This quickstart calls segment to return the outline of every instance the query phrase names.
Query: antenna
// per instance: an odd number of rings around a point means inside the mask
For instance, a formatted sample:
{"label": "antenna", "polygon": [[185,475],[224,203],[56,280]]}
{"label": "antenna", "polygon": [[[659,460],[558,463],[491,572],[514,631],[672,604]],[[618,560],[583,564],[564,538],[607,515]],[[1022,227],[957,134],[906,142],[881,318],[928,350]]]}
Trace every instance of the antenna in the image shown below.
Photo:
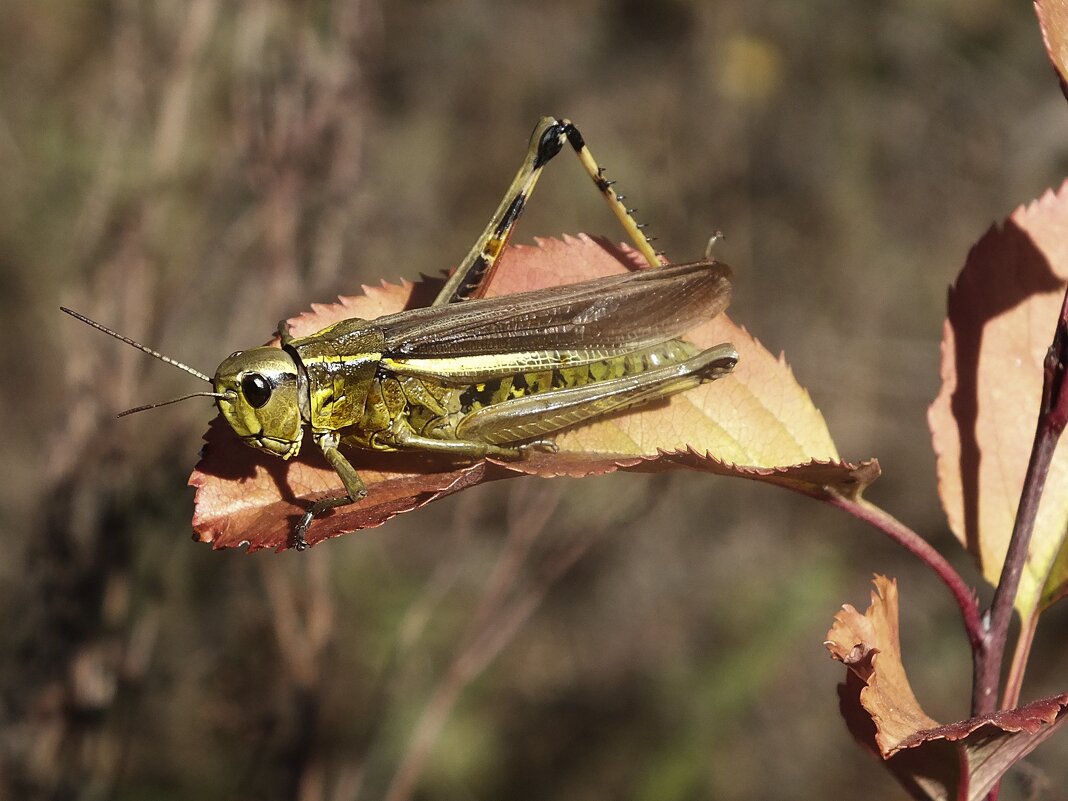
{"label": "antenna", "polygon": [[[92,327],[168,364],[176,367],[210,384],[214,383],[209,376],[181,362],[160,353],[126,336],[122,335],[83,315],[68,308],[60,306],[60,310]],[[145,405],[126,410],[116,415],[120,417],[174,403],[195,397],[232,398],[236,397],[236,393],[231,391],[226,393],[210,392],[196,392],[174,399]]]}
{"label": "antenna", "polygon": [[209,392],[195,392],[180,397],[165,401],[148,404],[126,410],[117,415],[119,418],[143,411],[180,402],[195,397],[232,398],[237,397],[234,392],[223,393]]}
{"label": "antenna", "polygon": [[[120,334],[71,309],[61,306],[60,310],[90,326],[131,346],[151,356],[186,372],[208,383],[213,383],[212,379],[207,375],[181,362],[160,353],[126,336]],[[127,414],[177,401],[166,401],[168,402],[133,409],[122,413]],[[177,400],[203,395],[217,397],[220,393],[196,393]]]}

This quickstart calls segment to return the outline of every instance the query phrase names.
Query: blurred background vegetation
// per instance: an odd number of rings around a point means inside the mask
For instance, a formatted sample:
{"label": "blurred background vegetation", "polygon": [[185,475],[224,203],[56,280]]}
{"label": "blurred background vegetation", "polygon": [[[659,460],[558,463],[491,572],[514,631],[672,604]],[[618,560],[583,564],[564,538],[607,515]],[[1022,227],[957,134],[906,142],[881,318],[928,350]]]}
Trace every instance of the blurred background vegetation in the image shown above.
{"label": "blurred background vegetation", "polygon": [[[938,504],[924,410],[935,394],[945,288],[986,226],[1060,181],[1068,168],[1068,110],[1046,61],[1030,4],[977,0],[850,2],[770,0],[341,1],[211,0],[4,3],[0,37],[0,271],[3,280],[5,449],[0,574],[0,797],[15,799],[628,799],[901,797],[898,787],[851,739],[838,717],[835,687],[843,675],[820,644],[839,603],[866,605],[872,571],[900,578],[905,662],[927,712],[947,722],[967,715],[970,661],[955,609],[933,577],[857,522],[779,490],[704,475],[616,476],[578,481],[526,479],[477,488],[384,525],[298,554],[217,552],[190,542],[188,475],[212,409],[197,401],[116,422],[115,411],[189,391],[190,380],[59,315],[62,302],[208,372],[230,351],[267,340],[277,320],[366,283],[447,270],[467,251],[520,162],[530,129],[542,113],[571,117],[672,258],[697,258],[713,230],[727,232],[716,253],[737,272],[733,316],[788,360],[825,414],[844,458],[880,457],[885,473],[868,495],[933,540],[981,586],[947,529]],[[545,175],[516,240],[581,231],[618,235],[579,166],[564,158]],[[1068,740],[1047,742],[1002,798],[1066,797]],[[1064,612],[1045,618],[1026,699],[1063,689]]]}

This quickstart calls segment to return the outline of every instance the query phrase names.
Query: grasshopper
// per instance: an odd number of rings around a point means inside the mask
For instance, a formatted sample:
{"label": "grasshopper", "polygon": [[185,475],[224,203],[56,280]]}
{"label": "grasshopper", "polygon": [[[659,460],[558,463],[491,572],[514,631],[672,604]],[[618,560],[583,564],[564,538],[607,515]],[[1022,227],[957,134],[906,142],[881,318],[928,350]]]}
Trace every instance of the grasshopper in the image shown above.
{"label": "grasshopper", "polygon": [[[340,445],[387,452],[412,448],[468,461],[489,456],[513,461],[530,451],[556,451],[551,434],[589,420],[685,391],[731,372],[739,356],[730,343],[701,350],[679,336],[727,307],[730,293],[730,268],[710,260],[678,265],[666,265],[591,154],[575,125],[547,116],[535,126],[524,162],[482,235],[431,305],[370,320],[347,319],[306,337],[292,337],[285,322],[279,324],[281,347],[265,346],[233,353],[219,365],[213,378],[68,309],[61,309],[87,324],[212,384],[214,390],[128,410],[123,415],[199,396],[211,396],[236,435],[248,445],[288,460],[298,454],[307,433],[340,477],[346,494],[314,501],[293,529],[291,546],[303,551],[311,521],[328,510],[360,501],[368,491]],[[650,268],[568,285],[492,298],[481,297],[544,166],[569,144]]]}

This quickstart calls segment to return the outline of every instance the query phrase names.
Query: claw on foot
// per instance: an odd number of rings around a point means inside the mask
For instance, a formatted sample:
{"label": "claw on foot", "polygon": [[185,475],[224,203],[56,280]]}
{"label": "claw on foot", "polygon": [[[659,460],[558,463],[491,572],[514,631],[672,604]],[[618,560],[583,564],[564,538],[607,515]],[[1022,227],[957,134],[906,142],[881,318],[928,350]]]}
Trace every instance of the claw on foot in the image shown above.
{"label": "claw on foot", "polygon": [[305,537],[313,518],[313,512],[310,510],[304,514],[299,522],[295,527],[291,539],[291,547],[300,552],[305,551],[309,546]]}

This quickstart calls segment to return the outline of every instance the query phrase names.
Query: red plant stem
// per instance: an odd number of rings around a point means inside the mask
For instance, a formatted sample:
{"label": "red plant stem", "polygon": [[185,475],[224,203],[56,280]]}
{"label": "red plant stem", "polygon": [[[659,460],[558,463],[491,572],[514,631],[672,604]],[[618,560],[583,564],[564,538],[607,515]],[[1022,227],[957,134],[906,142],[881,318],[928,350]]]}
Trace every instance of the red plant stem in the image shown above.
{"label": "red plant stem", "polygon": [[[1063,391],[1065,372],[1068,365],[1068,292],[1066,292],[1056,330],[1044,363],[1044,384],[1035,437],[1013,529],[1003,565],[1002,573],[989,611],[985,647],[980,651],[973,690],[972,715],[995,712],[1002,662],[1013,610],[1041,498],[1057,444],[1068,420],[1068,392]],[[1022,681],[1022,666],[1017,672],[1016,682]]]}
{"label": "red plant stem", "polygon": [[964,627],[974,653],[983,646],[983,628],[980,617],[976,595],[944,557],[928,542],[913,530],[879,507],[866,500],[831,493],[821,498],[832,506],[843,510],[878,529],[926,564],[947,587],[956,601],[961,613]]}

